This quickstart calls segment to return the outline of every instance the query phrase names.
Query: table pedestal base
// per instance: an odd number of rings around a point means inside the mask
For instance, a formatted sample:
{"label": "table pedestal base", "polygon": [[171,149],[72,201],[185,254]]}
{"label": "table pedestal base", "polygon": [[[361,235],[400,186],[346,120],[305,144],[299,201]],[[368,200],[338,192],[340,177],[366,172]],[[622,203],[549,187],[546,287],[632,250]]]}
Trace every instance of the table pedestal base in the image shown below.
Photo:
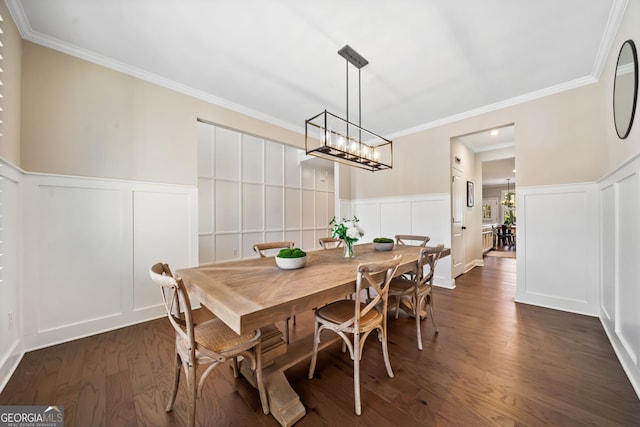
{"label": "table pedestal base", "polygon": [[[313,335],[302,338],[288,345],[287,352],[275,359],[273,363],[263,369],[263,378],[268,397],[270,413],[283,427],[291,426],[306,414],[306,410],[302,404],[298,395],[289,384],[284,372],[291,367],[310,357],[313,347]],[[258,387],[253,373],[246,364],[240,363],[240,372],[254,387]],[[334,334],[327,334],[319,344],[319,351],[339,341],[340,337]]]}

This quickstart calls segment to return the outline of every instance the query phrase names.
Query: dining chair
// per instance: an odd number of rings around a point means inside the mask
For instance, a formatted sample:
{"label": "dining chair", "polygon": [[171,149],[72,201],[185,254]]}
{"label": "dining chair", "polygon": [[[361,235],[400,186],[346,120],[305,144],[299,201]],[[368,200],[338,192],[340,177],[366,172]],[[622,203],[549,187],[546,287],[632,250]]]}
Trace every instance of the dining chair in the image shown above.
{"label": "dining chair", "polygon": [[412,235],[405,235],[399,234],[395,235],[396,245],[422,246],[426,246],[430,239],[430,236]]}
{"label": "dining chair", "polygon": [[323,238],[319,238],[319,243],[322,249],[329,249],[342,247],[344,245],[344,241],[342,239],[327,237],[321,237]]}
{"label": "dining chair", "polygon": [[[425,247],[430,240],[430,236],[415,235],[411,235],[399,234],[395,235],[396,245],[401,245],[414,246]],[[408,279],[414,280],[416,275],[416,270],[413,270],[403,274],[404,277]]]}
{"label": "dining chair", "polygon": [[[253,250],[262,258],[269,256],[270,254],[277,255],[277,251],[284,249],[291,249],[295,246],[294,242],[288,241],[283,241],[281,242],[272,242],[260,243],[253,245]],[[286,344],[289,344],[289,334],[290,336],[289,323],[290,317],[285,318],[285,331],[284,336]],[[294,326],[296,322],[296,318],[294,314],[293,319]]]}
{"label": "dining chair", "polygon": [[290,241],[284,241],[280,242],[270,242],[254,244],[252,249],[262,258],[269,256],[273,256],[277,255],[278,251],[282,249],[291,249],[295,247],[295,243]]}
{"label": "dining chair", "polygon": [[507,233],[509,236],[510,241],[511,245],[515,247],[516,245],[516,226],[510,224],[508,225],[507,226]]}
{"label": "dining chair", "polygon": [[[392,279],[389,286],[389,298],[396,298],[395,313],[395,317],[397,320],[402,302],[409,310],[411,315],[415,316],[416,322],[418,349],[423,351],[421,332],[421,319],[427,316],[427,308],[436,333],[440,333],[435,320],[433,309],[433,295],[432,290],[434,273],[436,265],[444,250],[444,244],[439,244],[436,246],[422,248],[418,257],[416,268],[417,273],[413,279],[409,279],[405,276],[400,276]],[[424,271],[428,266],[428,272]],[[426,305],[425,309],[422,308]]]}
{"label": "dining chair", "polygon": [[[382,351],[387,373],[390,378],[394,376],[389,359],[387,341],[387,309],[389,284],[396,271],[401,260],[401,255],[397,255],[393,259],[377,262],[361,263],[357,267],[355,294],[359,295],[364,288],[372,287],[376,292],[376,296],[364,304],[358,297],[353,300],[341,300],[333,302],[315,311],[314,320],[314,332],[313,349],[308,378],[312,379],[314,374],[321,332],[326,329],[334,332],[343,339],[343,352],[345,347],[349,349],[350,356],[354,364],[354,387],[355,409],[357,415],[361,415],[360,378],[360,362],[364,345],[367,338],[372,331],[377,330],[379,340],[382,344]],[[373,278],[380,273],[384,275],[382,281]]]}
{"label": "dining chair", "polygon": [[498,239],[502,244],[504,246],[509,246],[512,244],[512,240],[511,231],[508,225],[504,224],[498,227]]}
{"label": "dining chair", "polygon": [[[167,264],[157,263],[150,268],[150,275],[153,282],[160,286],[163,301],[169,321],[175,332],[174,380],[166,411],[172,411],[176,399],[180,378],[180,370],[184,368],[188,394],[188,426],[195,426],[196,399],[200,398],[204,381],[216,367],[230,359],[233,361],[234,375],[238,379],[237,357],[241,357],[250,363],[255,375],[264,414],[269,414],[269,407],[262,377],[261,350],[261,330],[238,335],[219,319],[217,318],[194,324],[190,300],[182,279],[174,277]],[[200,370],[200,379],[196,377]]]}

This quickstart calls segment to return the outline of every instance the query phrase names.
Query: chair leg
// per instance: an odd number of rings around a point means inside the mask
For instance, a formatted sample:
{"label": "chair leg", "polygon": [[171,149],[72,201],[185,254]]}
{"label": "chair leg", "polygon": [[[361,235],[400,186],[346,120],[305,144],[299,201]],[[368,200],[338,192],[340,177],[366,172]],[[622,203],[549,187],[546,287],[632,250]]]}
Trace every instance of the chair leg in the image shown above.
{"label": "chair leg", "polygon": [[174,378],[172,390],[171,389],[169,400],[166,408],[166,412],[171,412],[173,408],[177,394],[180,379],[181,371],[181,367],[182,363],[179,355],[176,350],[174,365],[175,363],[174,370]]}
{"label": "chair leg", "polygon": [[392,370],[391,366],[388,352],[387,337],[386,325],[381,328],[382,342],[382,347],[384,360],[387,371],[389,378],[393,378],[394,376],[393,370]]}
{"label": "chair leg", "polygon": [[308,375],[308,379],[312,379],[314,374],[317,358],[318,345],[319,341],[319,324],[316,320],[314,323],[314,329],[313,348],[311,360]]}
{"label": "chair leg", "polygon": [[234,357],[232,360],[232,365],[233,375],[235,379],[237,379],[239,378],[239,374],[238,361],[237,357]]}
{"label": "chair leg", "polygon": [[429,314],[431,317],[432,323],[434,327],[436,333],[439,333],[439,329],[435,320],[433,308],[433,296],[429,294],[427,301],[427,305],[429,309]]}
{"label": "chair leg", "polygon": [[418,300],[421,302],[418,304],[416,304],[415,311],[416,326],[417,334],[417,340],[418,348],[421,352],[423,350],[421,332],[421,322],[420,309],[422,305],[422,300]]}
{"label": "chair leg", "polygon": [[[288,317],[285,321],[285,340],[286,344],[289,344],[290,340],[290,332],[289,321],[291,318],[292,317]],[[293,319],[293,323],[295,326],[296,322],[296,317],[294,314]]]}
{"label": "chair leg", "polygon": [[286,318],[285,321],[285,343],[288,344],[289,344],[289,318]]}
{"label": "chair leg", "polygon": [[258,344],[255,349],[256,365],[256,379],[258,387],[261,403],[264,415],[268,415],[270,411],[267,395],[264,385],[263,381],[262,368],[262,355],[261,346],[262,345]]}
{"label": "chair leg", "polygon": [[355,410],[356,415],[361,415],[361,407],[360,384],[360,349],[359,334],[355,332],[354,337],[354,349],[353,347],[354,355],[354,388]]}
{"label": "chair leg", "polygon": [[191,427],[195,427],[195,415],[196,405],[197,391],[196,370],[196,366],[189,366],[187,370],[189,399],[188,404],[188,421],[187,425]]}

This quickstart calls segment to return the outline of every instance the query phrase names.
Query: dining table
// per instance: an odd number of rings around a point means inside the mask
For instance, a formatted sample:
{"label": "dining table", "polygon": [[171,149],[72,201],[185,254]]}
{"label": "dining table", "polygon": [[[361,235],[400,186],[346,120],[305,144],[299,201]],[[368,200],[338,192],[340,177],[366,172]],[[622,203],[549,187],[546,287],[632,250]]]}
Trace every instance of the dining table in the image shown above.
{"label": "dining table", "polygon": [[[407,273],[415,269],[421,247],[396,245],[390,251],[377,251],[371,243],[355,245],[355,258],[344,257],[344,248],[307,251],[307,261],[303,268],[288,270],[278,268],[273,257],[243,259],[177,270],[176,274],[182,278],[190,294],[237,333],[241,334],[263,328],[273,328],[274,323],[350,295],[354,293],[358,265],[362,263],[387,260],[401,254],[401,261],[395,275]],[[298,396],[286,379],[285,371],[311,355],[313,334],[286,345],[282,339],[276,356],[263,370],[264,385],[268,393],[270,412],[282,426],[290,426],[304,416],[306,411]],[[335,338],[322,340],[321,349],[335,342]],[[256,382],[248,370],[242,370],[243,375],[250,381]]]}

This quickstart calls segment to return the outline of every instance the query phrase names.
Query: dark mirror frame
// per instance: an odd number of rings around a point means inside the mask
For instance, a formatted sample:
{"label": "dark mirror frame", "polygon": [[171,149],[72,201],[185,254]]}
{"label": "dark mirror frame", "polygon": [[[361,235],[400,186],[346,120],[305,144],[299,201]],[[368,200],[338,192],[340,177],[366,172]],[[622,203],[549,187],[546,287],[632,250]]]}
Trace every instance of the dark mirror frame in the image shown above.
{"label": "dark mirror frame", "polygon": [[[623,43],[620,49],[616,63],[616,68],[614,76],[613,105],[614,123],[618,137],[621,139],[625,139],[629,135],[634,119],[636,109],[638,89],[638,58],[635,43],[630,39]],[[631,112],[628,123],[619,123],[626,118],[616,117],[616,91],[617,73],[622,53],[627,45],[630,46],[633,59],[634,77],[633,100],[632,98]],[[619,128],[622,126],[626,126],[621,129]]]}

